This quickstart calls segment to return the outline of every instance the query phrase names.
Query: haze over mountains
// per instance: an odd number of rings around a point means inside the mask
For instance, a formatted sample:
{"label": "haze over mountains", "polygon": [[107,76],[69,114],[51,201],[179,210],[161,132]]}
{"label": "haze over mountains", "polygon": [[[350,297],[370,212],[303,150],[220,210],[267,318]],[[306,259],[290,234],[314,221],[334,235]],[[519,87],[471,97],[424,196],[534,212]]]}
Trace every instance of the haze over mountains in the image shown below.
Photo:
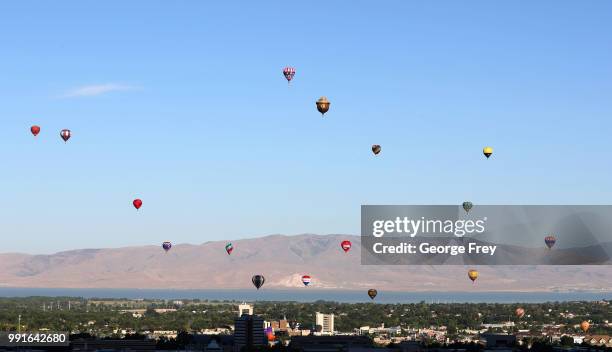
{"label": "haze over mountains", "polygon": [[[161,245],[110,249],[86,249],[61,252],[52,255],[0,254],[0,286],[16,287],[75,288],[144,288],[213,289],[252,288],[251,277],[255,274],[263,274],[266,279],[264,287],[268,289],[300,288],[309,290],[322,288],[359,290],[375,287],[380,290],[415,291],[537,291],[612,290],[612,268],[608,266],[477,266],[480,276],[474,285],[467,277],[468,266],[386,266],[360,265],[360,236],[338,235],[305,235],[291,236],[274,235],[258,238],[232,241],[235,249],[229,257],[224,250],[226,242],[216,241],[199,245],[177,244],[167,253],[162,250]],[[345,254],[340,247],[340,241],[347,239],[353,242],[353,249]],[[300,277],[305,274],[312,276],[311,286],[304,288]]]}

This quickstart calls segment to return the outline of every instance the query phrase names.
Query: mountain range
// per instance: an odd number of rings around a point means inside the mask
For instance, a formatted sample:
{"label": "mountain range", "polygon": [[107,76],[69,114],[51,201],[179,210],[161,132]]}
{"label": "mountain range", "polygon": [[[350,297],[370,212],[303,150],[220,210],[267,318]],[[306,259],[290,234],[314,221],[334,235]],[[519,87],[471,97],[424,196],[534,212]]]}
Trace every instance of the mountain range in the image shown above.
{"label": "mountain range", "polygon": [[[293,236],[276,235],[232,241],[234,250],[230,256],[225,251],[226,242],[218,241],[207,242],[199,245],[177,244],[167,253],[160,246],[147,246],[104,249],[86,249],[65,251],[49,255],[36,255],[13,253],[0,254],[0,285],[7,287],[82,288],[154,288],[191,289],[219,289],[252,288],[251,277],[255,274],[265,275],[265,288],[275,289],[304,288],[300,278],[306,274],[312,276],[312,284],[306,289],[338,289],[357,290],[373,288],[398,291],[517,291],[528,292],[541,291],[612,290],[612,267],[604,265],[584,266],[474,266],[481,274],[474,284],[467,278],[467,270],[473,268],[463,265],[430,266],[426,265],[361,265],[360,237],[351,235],[317,235],[305,234]],[[340,247],[340,242],[347,239],[353,243],[352,249],[346,254]]]}

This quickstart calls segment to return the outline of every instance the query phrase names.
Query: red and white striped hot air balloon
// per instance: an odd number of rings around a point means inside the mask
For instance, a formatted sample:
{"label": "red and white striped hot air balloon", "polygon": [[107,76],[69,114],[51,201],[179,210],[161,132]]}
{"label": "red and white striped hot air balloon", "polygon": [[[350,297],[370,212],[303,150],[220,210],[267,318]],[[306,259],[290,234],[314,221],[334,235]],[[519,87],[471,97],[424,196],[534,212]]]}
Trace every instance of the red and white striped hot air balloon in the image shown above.
{"label": "red and white striped hot air balloon", "polygon": [[303,275],[305,276],[302,276],[302,281],[305,286],[308,286],[311,282],[311,276],[307,275]]}
{"label": "red and white striped hot air balloon", "polygon": [[283,70],[283,75],[287,80],[289,84],[291,80],[292,80],[294,76],[296,71],[295,68],[291,67],[285,67]]}
{"label": "red and white striped hot air balloon", "polygon": [[60,133],[61,138],[66,142],[70,139],[71,135],[71,131],[67,129],[62,129]]}
{"label": "red and white striped hot air balloon", "polygon": [[341,242],[341,248],[346,252],[348,252],[351,248],[352,245],[350,241],[346,240],[345,240]]}

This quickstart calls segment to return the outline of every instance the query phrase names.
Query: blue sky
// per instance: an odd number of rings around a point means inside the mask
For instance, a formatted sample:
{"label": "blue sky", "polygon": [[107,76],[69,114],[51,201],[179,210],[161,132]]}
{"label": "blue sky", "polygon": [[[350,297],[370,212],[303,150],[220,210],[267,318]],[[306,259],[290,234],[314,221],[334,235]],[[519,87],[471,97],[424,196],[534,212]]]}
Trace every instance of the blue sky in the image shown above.
{"label": "blue sky", "polygon": [[[16,1],[0,3],[0,122],[4,133],[0,145],[1,161],[0,231],[6,252],[49,253],[65,249],[173,243],[191,243],[283,233],[359,233],[360,204],[459,204],[467,199],[477,204],[609,204],[611,199],[612,65],[612,2],[491,1],[449,2],[368,1],[251,2],[158,1],[50,2]],[[324,119],[315,109],[315,100],[324,94],[332,103]],[[297,73],[290,89],[280,72],[285,65],[296,66]],[[74,137],[65,145],[58,135],[62,128],[71,128]],[[488,161],[480,153],[485,144],[495,147],[495,155]],[[130,204],[136,196],[145,203],[138,213]],[[28,132],[32,123],[43,129],[36,139]],[[382,153],[374,158],[370,145],[382,144]]]}

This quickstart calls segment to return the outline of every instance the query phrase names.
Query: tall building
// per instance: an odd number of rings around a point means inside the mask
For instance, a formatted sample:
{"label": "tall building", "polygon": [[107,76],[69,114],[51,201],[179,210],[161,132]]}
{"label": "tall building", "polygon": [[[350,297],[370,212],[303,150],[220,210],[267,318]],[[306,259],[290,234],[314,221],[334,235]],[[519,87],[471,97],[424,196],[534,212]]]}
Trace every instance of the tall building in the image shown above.
{"label": "tall building", "polygon": [[316,317],[315,322],[316,326],[321,326],[321,334],[332,334],[334,331],[334,314],[325,314],[317,312],[316,313]]}
{"label": "tall building", "polygon": [[264,331],[264,319],[255,315],[249,315],[245,314],[235,320],[234,341],[234,351],[239,351],[246,346],[249,350],[257,346],[264,346],[266,342]]}
{"label": "tall building", "polygon": [[253,306],[249,304],[247,304],[243,302],[243,303],[238,306],[238,317],[240,317],[243,315],[253,315]]}

